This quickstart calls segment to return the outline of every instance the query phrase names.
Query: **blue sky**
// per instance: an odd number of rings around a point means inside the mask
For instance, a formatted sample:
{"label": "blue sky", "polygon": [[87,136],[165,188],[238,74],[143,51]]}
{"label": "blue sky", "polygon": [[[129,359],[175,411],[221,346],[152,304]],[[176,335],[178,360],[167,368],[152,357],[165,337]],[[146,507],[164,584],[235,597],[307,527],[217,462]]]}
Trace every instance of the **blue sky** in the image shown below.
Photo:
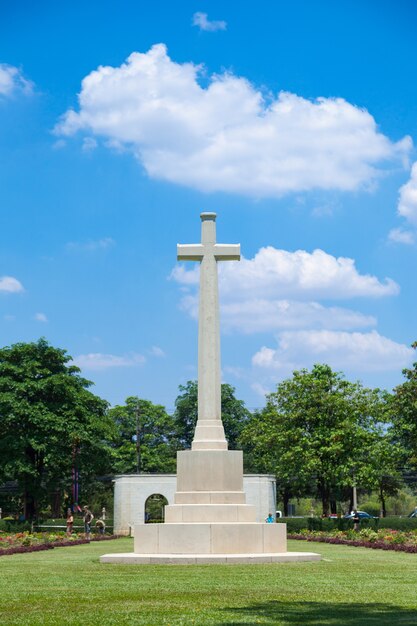
{"label": "blue sky", "polygon": [[401,370],[414,360],[410,344],[416,340],[417,162],[416,4],[412,1],[316,2],[309,1],[145,2],[34,3],[20,1],[0,5],[0,345],[46,337],[52,344],[67,349],[99,394],[114,404],[136,394],[173,408],[179,385],[197,377],[197,266],[176,263],[176,244],[200,241],[200,211],[216,211],[218,242],[241,244],[242,262],[224,263],[220,269],[223,378],[251,408],[264,406],[264,394],[295,369],[323,361],[368,385],[391,388],[402,381]]}

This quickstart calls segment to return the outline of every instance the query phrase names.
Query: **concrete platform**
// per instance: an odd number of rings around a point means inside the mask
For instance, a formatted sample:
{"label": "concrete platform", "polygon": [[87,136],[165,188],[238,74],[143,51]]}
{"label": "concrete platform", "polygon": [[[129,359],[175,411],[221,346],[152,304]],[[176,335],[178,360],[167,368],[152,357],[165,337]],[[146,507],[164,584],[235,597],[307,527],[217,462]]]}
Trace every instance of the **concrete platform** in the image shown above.
{"label": "concrete platform", "polygon": [[108,554],[100,557],[100,563],[112,563],[129,565],[162,564],[193,564],[197,565],[206,564],[250,564],[279,563],[313,561],[317,561],[321,560],[321,555],[317,553],[303,552],[285,552],[281,553],[239,554],[189,554],[185,555],[177,554],[142,554],[130,553]]}

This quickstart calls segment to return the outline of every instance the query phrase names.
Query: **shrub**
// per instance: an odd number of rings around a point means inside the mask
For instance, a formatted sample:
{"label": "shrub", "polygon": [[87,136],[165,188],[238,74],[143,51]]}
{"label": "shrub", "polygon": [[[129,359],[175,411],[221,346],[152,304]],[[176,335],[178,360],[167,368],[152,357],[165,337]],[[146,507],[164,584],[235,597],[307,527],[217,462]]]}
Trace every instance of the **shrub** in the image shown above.
{"label": "shrub", "polygon": [[388,517],[379,519],[379,528],[387,528],[395,530],[402,530],[404,531],[417,529],[417,518],[405,518],[399,517],[392,516]]}
{"label": "shrub", "polygon": [[308,520],[316,518],[278,518],[277,523],[287,523],[287,533],[296,533],[304,529],[308,529]]}
{"label": "shrub", "polygon": [[31,529],[31,525],[30,522],[21,522],[17,521],[12,518],[4,518],[0,520],[0,531],[2,531],[10,533],[14,533],[26,531]]}
{"label": "shrub", "polygon": [[360,528],[371,528],[375,530],[379,527],[379,518],[372,519],[368,519],[364,518],[366,519],[361,519],[360,524]]}

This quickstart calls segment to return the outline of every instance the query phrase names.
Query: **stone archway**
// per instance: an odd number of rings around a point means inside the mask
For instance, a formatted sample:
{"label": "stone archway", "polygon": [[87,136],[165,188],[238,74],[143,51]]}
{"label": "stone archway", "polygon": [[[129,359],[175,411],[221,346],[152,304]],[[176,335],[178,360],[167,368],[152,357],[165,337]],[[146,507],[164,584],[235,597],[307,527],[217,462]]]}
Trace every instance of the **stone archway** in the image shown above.
{"label": "stone archway", "polygon": [[164,507],[168,505],[168,501],[166,497],[159,493],[153,493],[146,499],[144,509],[144,519],[145,523],[153,523],[157,522],[159,523],[164,522]]}

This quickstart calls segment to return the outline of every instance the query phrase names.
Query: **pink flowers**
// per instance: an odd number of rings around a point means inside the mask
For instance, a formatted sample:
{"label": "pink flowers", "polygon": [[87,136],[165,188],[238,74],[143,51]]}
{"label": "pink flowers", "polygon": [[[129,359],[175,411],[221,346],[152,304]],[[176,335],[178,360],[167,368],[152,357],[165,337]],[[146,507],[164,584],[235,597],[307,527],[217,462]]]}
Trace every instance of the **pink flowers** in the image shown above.
{"label": "pink flowers", "polygon": [[[70,537],[67,537],[66,533],[62,532],[46,533],[34,533],[24,532],[10,535],[6,537],[0,537],[0,556],[8,555],[17,553],[30,552],[52,549],[58,547],[62,547],[89,543],[90,541],[83,536],[74,534]],[[117,536],[103,535],[98,535],[91,538],[91,541],[98,541],[117,538]]]}
{"label": "pink flowers", "polygon": [[296,534],[289,534],[288,538],[293,539],[322,542],[326,543],[387,550],[402,551],[412,553],[417,553],[417,531],[410,531],[406,532],[387,529],[382,529],[377,531],[370,529],[364,529],[358,532],[352,530],[327,532],[323,531],[312,531],[304,530]]}

